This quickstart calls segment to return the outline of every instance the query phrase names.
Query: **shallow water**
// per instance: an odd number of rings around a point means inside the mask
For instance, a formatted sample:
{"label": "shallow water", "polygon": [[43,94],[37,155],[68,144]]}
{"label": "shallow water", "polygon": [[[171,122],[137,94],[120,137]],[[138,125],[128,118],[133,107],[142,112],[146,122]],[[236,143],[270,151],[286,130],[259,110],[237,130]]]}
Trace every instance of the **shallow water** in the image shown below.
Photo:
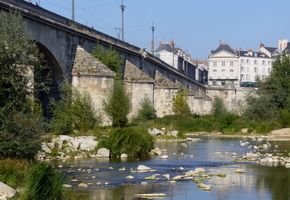
{"label": "shallow water", "polygon": [[[57,168],[67,175],[68,184],[73,177],[85,183],[90,183],[94,184],[86,188],[77,187],[78,183],[72,183],[73,187],[68,189],[68,194],[70,200],[137,200],[146,198],[135,197],[134,194],[161,193],[167,194],[165,198],[152,198],[155,199],[174,200],[209,199],[233,199],[237,200],[252,199],[263,199],[267,200],[274,199],[290,199],[290,169],[282,166],[278,166],[262,165],[250,162],[246,163],[235,163],[234,160],[250,151],[255,151],[254,149],[240,145],[240,138],[215,138],[201,137],[201,141],[197,142],[156,142],[154,146],[164,150],[163,154],[170,156],[167,160],[162,159],[158,156],[149,158],[135,159],[89,159],[58,161],[50,161],[51,164],[56,166],[63,165],[63,168]],[[189,170],[193,170],[198,167],[202,167],[206,169],[206,174],[213,173],[214,175],[210,179],[206,179],[204,183],[212,186],[211,191],[204,191],[198,188],[196,183],[191,180],[180,180],[175,184],[171,184],[164,179],[161,175],[169,173],[171,178],[177,175],[182,175]],[[271,142],[272,146],[268,149],[259,149],[263,153],[283,153],[288,155],[290,148],[290,142]],[[156,172],[136,173],[132,173],[129,169],[136,169],[139,165],[144,165],[156,170]],[[144,180],[144,178],[154,174],[160,174],[159,180]],[[233,171],[238,168],[245,169],[245,173],[239,174]],[[216,175],[224,172],[227,175],[224,179]],[[134,179],[125,179],[129,175],[134,176]],[[238,153],[237,157],[233,158],[231,153]],[[148,182],[148,185],[141,185],[141,182]],[[125,171],[120,171],[121,168],[125,168]],[[254,145],[257,142],[249,142]],[[273,147],[278,144],[278,148]],[[220,155],[215,153],[220,151]],[[91,169],[90,174],[87,169]],[[101,183],[101,185],[96,185],[96,183]]]}

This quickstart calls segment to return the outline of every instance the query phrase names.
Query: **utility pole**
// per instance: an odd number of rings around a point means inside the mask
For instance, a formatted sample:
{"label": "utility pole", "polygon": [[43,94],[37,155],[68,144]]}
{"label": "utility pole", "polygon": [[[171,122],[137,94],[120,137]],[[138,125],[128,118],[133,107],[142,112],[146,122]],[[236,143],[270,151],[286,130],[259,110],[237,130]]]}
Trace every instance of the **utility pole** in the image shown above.
{"label": "utility pole", "polygon": [[122,12],[122,41],[124,41],[124,14],[125,6],[123,4],[123,0],[122,1],[122,5],[120,5]]}
{"label": "utility pole", "polygon": [[152,38],[151,51],[154,56],[154,50],[155,52],[154,45],[154,32],[155,28],[154,25],[154,21],[152,21],[152,28],[151,26],[152,32]]}
{"label": "utility pole", "polygon": [[72,21],[75,21],[74,14],[74,0],[72,0]]}

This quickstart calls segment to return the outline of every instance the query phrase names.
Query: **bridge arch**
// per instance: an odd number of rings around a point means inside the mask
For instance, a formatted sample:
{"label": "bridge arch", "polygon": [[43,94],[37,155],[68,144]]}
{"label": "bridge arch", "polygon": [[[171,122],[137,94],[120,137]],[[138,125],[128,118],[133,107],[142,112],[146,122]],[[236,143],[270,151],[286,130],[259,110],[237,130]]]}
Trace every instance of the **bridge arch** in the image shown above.
{"label": "bridge arch", "polygon": [[49,86],[50,88],[48,92],[44,92],[44,91],[40,92],[37,96],[42,105],[43,111],[44,116],[49,118],[50,117],[49,104],[49,99],[51,98],[55,98],[56,100],[60,99],[60,94],[59,85],[63,82],[64,78],[64,76],[61,68],[59,64],[53,55],[49,50],[49,49],[39,42],[35,41],[39,49],[39,51],[44,57],[44,63],[47,67],[46,69],[41,72],[41,77],[40,81],[47,81],[44,79],[50,78],[50,82]]}

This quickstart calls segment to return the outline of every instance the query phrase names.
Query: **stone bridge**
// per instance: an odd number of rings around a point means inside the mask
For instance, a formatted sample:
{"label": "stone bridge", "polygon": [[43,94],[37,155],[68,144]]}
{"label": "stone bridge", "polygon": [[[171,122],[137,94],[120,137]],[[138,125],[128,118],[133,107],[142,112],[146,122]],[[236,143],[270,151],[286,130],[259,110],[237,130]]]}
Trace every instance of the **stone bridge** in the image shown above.
{"label": "stone bridge", "polygon": [[193,113],[204,114],[209,112],[211,105],[211,99],[207,97],[205,86],[183,74],[174,68],[142,49],[78,23],[51,12],[31,3],[21,0],[0,0],[0,9],[7,11],[13,9],[19,10],[26,21],[27,27],[39,47],[40,51],[44,54],[53,75],[54,84],[53,88],[49,94],[41,98],[42,104],[47,105],[49,97],[59,97],[59,92],[58,87],[64,78],[68,79],[75,87],[82,91],[88,91],[92,96],[95,106],[101,108],[101,102],[106,97],[108,89],[113,80],[115,73],[111,71],[90,54],[97,43],[97,42],[107,48],[111,45],[116,49],[118,53],[124,61],[123,71],[124,73],[124,80],[127,84],[128,90],[132,98],[133,110],[129,116],[133,116],[138,107],[140,100],[146,95],[150,98],[153,103],[159,117],[166,115],[172,114],[171,102],[175,92],[181,87],[187,88],[189,92],[188,103]]}

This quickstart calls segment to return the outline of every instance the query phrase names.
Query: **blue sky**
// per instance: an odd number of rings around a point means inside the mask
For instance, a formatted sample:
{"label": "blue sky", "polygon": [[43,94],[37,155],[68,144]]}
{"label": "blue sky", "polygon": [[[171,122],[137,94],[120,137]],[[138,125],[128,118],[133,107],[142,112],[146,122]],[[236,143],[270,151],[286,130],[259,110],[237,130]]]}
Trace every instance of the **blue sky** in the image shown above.
{"label": "blue sky", "polygon": [[[208,60],[209,50],[215,50],[218,46],[220,40],[228,44],[234,49],[248,50],[249,49],[258,50],[261,42],[269,47],[276,47],[278,39],[289,39],[290,29],[290,0],[243,0],[165,0],[123,0],[125,6],[124,17],[124,35],[125,41],[141,48],[146,48],[146,51],[150,52],[150,43],[152,39],[152,32],[151,28],[153,20],[155,29],[154,35],[155,41],[155,50],[160,42],[168,43],[173,39],[176,47],[181,48],[193,57],[193,59]],[[122,0],[74,0],[75,4],[75,21],[96,29],[111,36],[118,38],[116,28],[122,28],[122,14],[120,6],[122,4]],[[41,7],[58,14],[71,19],[72,15],[72,0],[30,0],[34,3],[39,2]]]}

